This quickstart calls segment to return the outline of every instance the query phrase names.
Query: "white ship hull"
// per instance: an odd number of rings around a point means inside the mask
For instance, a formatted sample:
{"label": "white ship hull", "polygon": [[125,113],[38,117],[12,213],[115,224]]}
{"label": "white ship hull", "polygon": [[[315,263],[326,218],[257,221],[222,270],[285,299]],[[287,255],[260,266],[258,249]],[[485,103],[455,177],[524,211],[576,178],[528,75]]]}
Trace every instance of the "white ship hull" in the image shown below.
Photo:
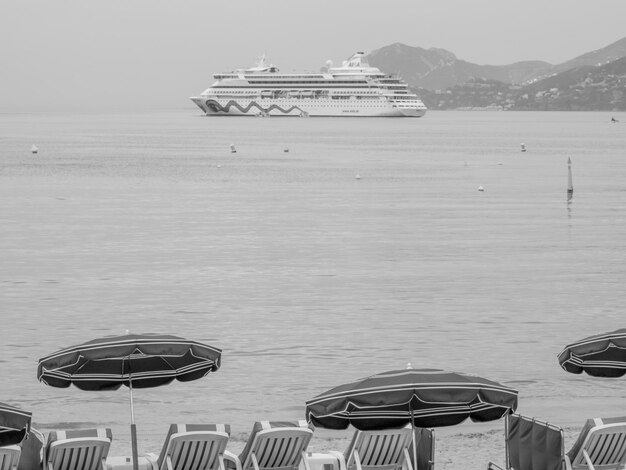
{"label": "white ship hull", "polygon": [[284,99],[280,100],[258,99],[241,100],[221,99],[200,96],[191,98],[194,103],[207,115],[255,116],[259,117],[270,116],[293,116],[297,117],[330,116],[399,117],[423,117],[427,109],[407,106],[393,105],[382,99],[365,104],[356,101],[344,100],[338,103],[333,100],[324,100],[324,102],[313,103],[309,100],[303,99]]}

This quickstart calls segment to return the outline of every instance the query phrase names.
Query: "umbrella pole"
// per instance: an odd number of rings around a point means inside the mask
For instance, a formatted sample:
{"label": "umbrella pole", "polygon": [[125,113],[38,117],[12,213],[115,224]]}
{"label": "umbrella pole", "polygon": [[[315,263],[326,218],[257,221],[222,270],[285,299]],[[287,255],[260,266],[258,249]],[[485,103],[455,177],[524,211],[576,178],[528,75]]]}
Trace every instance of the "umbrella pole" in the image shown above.
{"label": "umbrella pole", "polygon": [[132,384],[132,380],[129,373],[129,386],[130,396],[131,418],[131,423],[130,427],[131,431],[132,458],[133,470],[138,470],[138,461],[137,438],[136,427],[134,417],[133,394]]}
{"label": "umbrella pole", "polygon": [[413,470],[417,470],[417,452],[416,445],[417,445],[415,433],[414,415],[415,414],[411,406],[411,422],[412,430],[413,452]]}

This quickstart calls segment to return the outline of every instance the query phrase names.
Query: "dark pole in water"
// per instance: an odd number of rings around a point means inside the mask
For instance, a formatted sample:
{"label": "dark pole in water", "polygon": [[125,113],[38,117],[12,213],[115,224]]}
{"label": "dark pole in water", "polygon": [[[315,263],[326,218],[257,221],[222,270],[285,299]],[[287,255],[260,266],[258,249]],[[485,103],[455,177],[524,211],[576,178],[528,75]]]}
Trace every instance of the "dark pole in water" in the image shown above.
{"label": "dark pole in water", "polygon": [[570,198],[573,194],[572,172],[571,167],[572,163],[570,157],[568,157],[568,182],[567,193]]}

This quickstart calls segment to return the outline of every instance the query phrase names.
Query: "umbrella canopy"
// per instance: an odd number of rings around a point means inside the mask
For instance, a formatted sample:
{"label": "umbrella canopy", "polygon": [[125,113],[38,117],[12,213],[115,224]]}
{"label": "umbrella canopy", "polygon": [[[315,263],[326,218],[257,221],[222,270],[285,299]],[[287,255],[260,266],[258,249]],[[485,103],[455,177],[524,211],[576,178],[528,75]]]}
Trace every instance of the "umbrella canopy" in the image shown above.
{"label": "umbrella canopy", "polygon": [[51,386],[65,388],[72,384],[83,390],[114,390],[123,385],[139,388],[149,388],[167,384],[175,379],[184,382],[199,379],[220,368],[221,350],[198,342],[186,340],[175,336],[147,334],[140,335],[129,334],[121,336],[100,338],[72,347],[61,350],[39,360],[37,375],[39,380]]}
{"label": "umbrella canopy", "polygon": [[100,338],[72,347],[61,350],[39,360],[37,374],[39,380],[50,386],[64,388],[74,385],[80,389],[93,391],[116,390],[123,385],[128,386],[130,391],[133,468],[137,470],[137,445],[132,392],[133,388],[145,388],[161,386],[176,380],[183,382],[199,379],[220,368],[221,350],[204,344],[169,335],[141,334],[128,334],[122,336]]}
{"label": "umbrella canopy", "polygon": [[21,410],[12,406],[0,402],[0,446],[6,446],[20,443],[28,433],[30,429],[32,414],[31,412]]}
{"label": "umbrella canopy", "polygon": [[467,419],[478,422],[496,420],[515,410],[517,406],[517,391],[486,379],[465,374],[432,369],[408,369],[385,372],[334,388],[308,401],[306,405],[306,418],[316,426],[334,429],[344,429],[351,425],[358,429],[369,430],[401,427],[407,424],[422,428],[456,425]]}
{"label": "umbrella canopy", "polygon": [[615,331],[591,336],[568,345],[558,354],[558,361],[562,368],[568,372],[579,374],[583,372],[595,377],[620,377],[626,375],[626,329],[620,329]]}

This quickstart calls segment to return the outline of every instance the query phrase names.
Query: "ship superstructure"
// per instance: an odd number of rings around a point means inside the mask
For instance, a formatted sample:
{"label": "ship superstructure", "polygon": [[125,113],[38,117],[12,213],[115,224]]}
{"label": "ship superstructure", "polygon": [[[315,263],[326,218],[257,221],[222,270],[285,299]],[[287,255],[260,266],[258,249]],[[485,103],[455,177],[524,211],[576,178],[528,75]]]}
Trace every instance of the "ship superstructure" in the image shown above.
{"label": "ship superstructure", "polygon": [[408,89],[408,85],[398,77],[386,74],[368,64],[364,52],[357,52],[339,67],[329,66],[319,73],[281,73],[277,67],[266,62],[263,56],[255,67],[228,73],[219,73],[214,75],[215,82],[199,96],[190,99],[208,115],[292,116],[405,116],[422,117],[427,109],[419,98]]}

